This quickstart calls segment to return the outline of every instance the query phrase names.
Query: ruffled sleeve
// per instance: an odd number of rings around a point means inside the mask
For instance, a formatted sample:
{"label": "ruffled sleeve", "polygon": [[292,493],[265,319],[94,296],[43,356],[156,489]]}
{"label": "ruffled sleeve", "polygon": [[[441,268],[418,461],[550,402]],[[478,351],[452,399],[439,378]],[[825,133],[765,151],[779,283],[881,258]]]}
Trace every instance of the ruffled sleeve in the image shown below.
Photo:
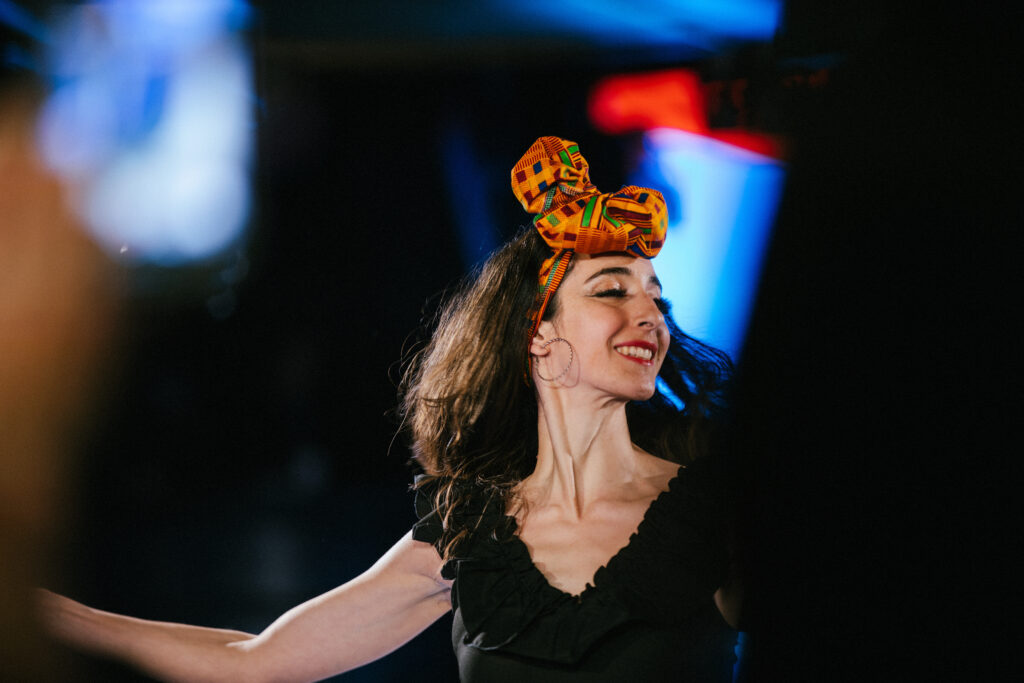
{"label": "ruffled sleeve", "polygon": [[477,541],[477,537],[492,538],[499,527],[507,526],[503,510],[489,495],[482,494],[466,483],[455,481],[455,493],[458,503],[447,515],[452,528],[469,530],[469,534],[463,537],[451,548],[446,548],[445,516],[437,507],[436,503],[438,490],[449,482],[435,478],[419,485],[427,475],[418,475],[416,479],[415,509],[418,520],[412,527],[412,536],[414,540],[432,543],[441,555],[448,551],[448,558],[440,570],[444,579],[455,579],[459,562],[470,556],[474,556],[480,546]]}
{"label": "ruffled sleeve", "polygon": [[442,522],[435,504],[435,497],[438,487],[438,483],[436,479],[421,486],[420,482],[425,479],[428,475],[419,475],[415,477],[416,486],[414,503],[417,521],[412,528],[412,536],[414,540],[429,543],[437,546],[441,538],[443,530]]}

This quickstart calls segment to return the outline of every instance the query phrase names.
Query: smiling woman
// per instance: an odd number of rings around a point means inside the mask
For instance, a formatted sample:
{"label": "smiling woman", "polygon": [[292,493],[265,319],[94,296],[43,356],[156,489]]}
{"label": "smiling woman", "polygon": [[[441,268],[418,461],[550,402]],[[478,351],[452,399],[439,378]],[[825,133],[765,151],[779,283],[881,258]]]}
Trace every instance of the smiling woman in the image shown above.
{"label": "smiling woman", "polygon": [[513,186],[535,224],[496,252],[443,307],[432,341],[409,361],[402,385],[403,411],[414,454],[426,473],[418,479],[416,505],[421,520],[382,559],[361,576],[286,613],[259,635],[137,620],[94,610],[53,595],[45,603],[52,630],[73,644],[125,659],[166,680],[315,680],[359,666],[399,647],[449,610],[454,610],[453,641],[463,681],[623,681],[730,681],[735,634],[722,616],[735,619],[736,592],[730,584],[727,517],[708,451],[708,434],[720,411],[731,364],[726,356],[685,335],[672,322],[651,262],[664,239],[666,219],[660,193],[636,186],[603,195],[589,182],[587,165],[574,142],[541,137],[513,170]]}
{"label": "smiling woman", "polygon": [[555,319],[541,322],[530,351],[541,366],[553,353],[543,346],[546,339],[557,337],[575,341],[579,361],[571,378],[575,384],[597,382],[600,387],[616,381],[625,383],[618,387],[606,386],[603,390],[621,394],[631,400],[646,400],[653,395],[657,373],[668,347],[669,335],[661,309],[664,303],[660,297],[660,286],[650,261],[626,255],[608,255],[593,257],[584,254],[577,257],[577,264],[559,288],[559,315]]}
{"label": "smiling woman", "polygon": [[[585,672],[587,680],[730,680],[733,636],[715,607],[715,598],[732,617],[733,597],[719,590],[727,581],[725,514],[705,459],[708,430],[719,414],[730,365],[726,356],[684,335],[670,319],[650,258],[661,248],[663,207],[656,192],[633,187],[602,196],[589,182],[587,168],[574,143],[543,137],[513,170],[513,185],[528,210],[538,212],[533,226],[497,252],[446,306],[431,344],[414,360],[405,383],[405,406],[415,454],[429,474],[420,480],[418,507],[423,516],[412,537],[433,544],[444,559],[441,576],[452,583],[453,635],[463,680],[567,680],[571,672]],[[683,407],[658,391],[659,377]]]}

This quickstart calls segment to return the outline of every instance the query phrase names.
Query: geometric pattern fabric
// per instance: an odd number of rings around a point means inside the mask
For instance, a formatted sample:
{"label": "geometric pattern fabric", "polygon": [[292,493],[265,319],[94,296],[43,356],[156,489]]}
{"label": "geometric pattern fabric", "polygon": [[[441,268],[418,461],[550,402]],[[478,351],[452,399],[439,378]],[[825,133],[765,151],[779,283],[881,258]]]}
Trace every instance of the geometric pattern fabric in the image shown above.
{"label": "geometric pattern fabric", "polygon": [[664,242],[668,222],[665,201],[659,191],[635,186],[626,186],[614,193],[602,193],[589,181],[589,168],[576,143],[552,136],[538,138],[511,171],[512,190],[528,213],[535,214],[533,224],[554,253],[544,263],[539,274],[538,299],[531,316],[530,339],[534,336],[547,305],[559,285],[573,254],[626,253],[650,259],[659,252]]}

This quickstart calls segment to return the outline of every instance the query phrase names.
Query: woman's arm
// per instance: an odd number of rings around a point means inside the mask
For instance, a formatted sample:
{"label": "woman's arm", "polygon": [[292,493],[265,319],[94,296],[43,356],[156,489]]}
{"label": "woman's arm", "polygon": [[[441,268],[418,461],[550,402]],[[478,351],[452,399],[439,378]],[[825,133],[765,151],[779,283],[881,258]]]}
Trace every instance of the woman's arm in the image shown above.
{"label": "woman's arm", "polygon": [[735,630],[741,630],[742,598],[742,588],[738,585],[734,585],[728,587],[724,586],[718,589],[714,595],[714,601],[724,620]]}
{"label": "woman's arm", "polygon": [[742,577],[739,564],[734,558],[729,565],[729,570],[725,581],[714,594],[714,600],[718,609],[727,623],[735,630],[742,630],[742,615],[744,591]]}
{"label": "woman's arm", "polygon": [[412,540],[411,533],[403,537],[371,569],[340,587],[289,610],[258,636],[240,632],[142,620],[92,609],[54,594],[45,594],[42,609],[50,630],[59,637],[78,647],[128,662],[162,680],[198,682],[237,681],[316,681],[368,663],[400,647],[450,609],[450,585],[440,578],[441,559],[433,545]]}

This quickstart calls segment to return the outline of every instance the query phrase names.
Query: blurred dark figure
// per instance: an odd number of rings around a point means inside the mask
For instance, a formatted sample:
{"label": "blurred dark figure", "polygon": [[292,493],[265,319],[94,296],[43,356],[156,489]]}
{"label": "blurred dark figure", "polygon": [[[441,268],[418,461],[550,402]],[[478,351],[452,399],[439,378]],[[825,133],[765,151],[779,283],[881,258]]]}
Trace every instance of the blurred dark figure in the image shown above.
{"label": "blurred dark figure", "polygon": [[1008,32],[1021,19],[970,8],[952,17],[935,10],[923,16],[890,4],[789,2],[780,54],[840,54],[827,88],[773,102],[793,142],[792,166],[740,371],[735,447],[749,470],[743,546],[749,560],[750,657],[747,681],[996,680],[1006,655],[995,650],[996,618],[1012,585],[995,578],[1010,567],[1000,547],[999,525],[1010,509],[993,483],[1011,447],[997,444],[1004,406],[1011,368],[1005,333],[1018,314],[1004,302],[1015,266],[1000,233],[1021,223],[1009,209],[1017,172],[1008,171],[1011,130],[1006,120],[1011,89],[1006,59],[1016,51]]}
{"label": "blurred dark figure", "polygon": [[[107,262],[68,211],[62,185],[43,167],[34,144],[34,123],[42,92],[32,77],[4,63],[0,72],[0,681],[74,680],[35,627],[33,589],[55,573],[48,561],[63,519],[67,485],[73,477],[73,459],[81,426],[85,424],[96,387],[97,367],[113,325],[114,299],[108,280]],[[12,45],[7,34],[0,36],[0,48]]]}

